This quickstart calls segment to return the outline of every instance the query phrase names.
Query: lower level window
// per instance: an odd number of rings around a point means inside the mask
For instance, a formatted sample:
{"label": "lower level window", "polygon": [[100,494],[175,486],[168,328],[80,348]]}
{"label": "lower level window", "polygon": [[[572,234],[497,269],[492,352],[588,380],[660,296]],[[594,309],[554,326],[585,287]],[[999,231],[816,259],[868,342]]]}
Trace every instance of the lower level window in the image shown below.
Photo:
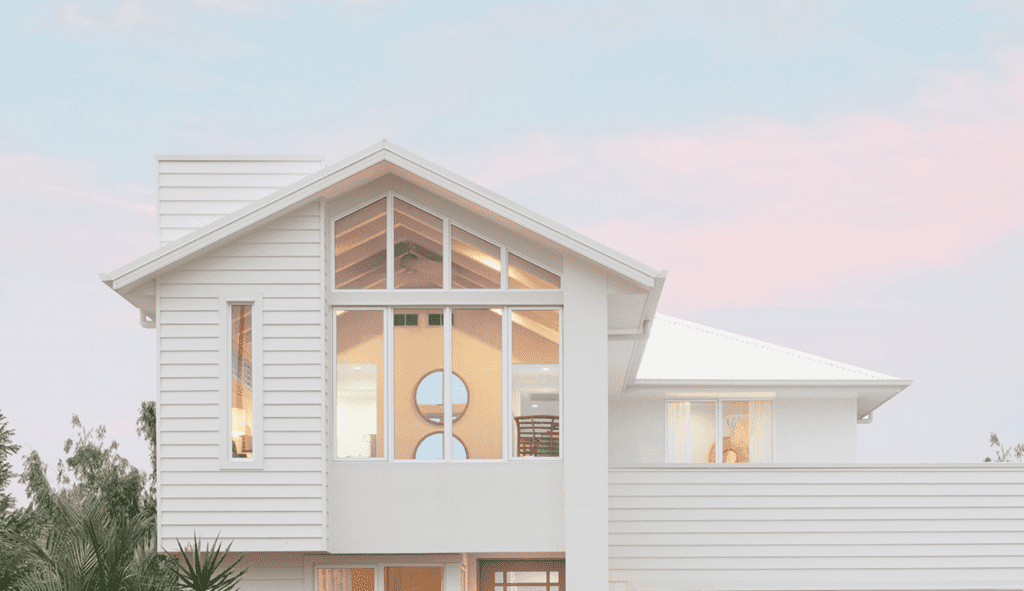
{"label": "lower level window", "polygon": [[[390,566],[383,568],[383,591],[443,591],[443,566]],[[318,568],[317,591],[375,591],[378,587],[376,583],[375,568],[367,567],[363,568]]]}
{"label": "lower level window", "polygon": [[482,591],[562,591],[566,590],[565,581],[565,561],[553,560],[517,560],[507,561],[495,560],[493,561],[481,561],[478,589]]}
{"label": "lower level window", "polygon": [[319,568],[317,591],[374,591],[375,568]]}
{"label": "lower level window", "polygon": [[704,400],[700,401],[668,401],[666,405],[667,461],[671,463],[767,463],[773,461],[773,410],[772,401]]}

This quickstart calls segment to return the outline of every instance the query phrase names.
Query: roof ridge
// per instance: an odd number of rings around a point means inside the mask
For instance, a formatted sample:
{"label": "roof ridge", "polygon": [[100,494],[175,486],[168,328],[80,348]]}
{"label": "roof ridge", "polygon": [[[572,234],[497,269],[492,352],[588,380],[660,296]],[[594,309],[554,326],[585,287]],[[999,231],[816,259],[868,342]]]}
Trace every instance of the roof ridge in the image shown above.
{"label": "roof ridge", "polygon": [[756,346],[810,361],[876,378],[891,379],[897,379],[895,377],[818,356],[745,336],[674,317],[661,313],[656,313],[654,318],[709,334],[727,338],[743,344]]}

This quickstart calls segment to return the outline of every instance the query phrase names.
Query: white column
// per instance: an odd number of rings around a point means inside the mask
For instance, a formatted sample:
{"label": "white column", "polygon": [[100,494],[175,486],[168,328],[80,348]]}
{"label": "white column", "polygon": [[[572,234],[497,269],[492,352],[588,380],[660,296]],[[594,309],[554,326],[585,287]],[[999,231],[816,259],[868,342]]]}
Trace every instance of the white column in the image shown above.
{"label": "white column", "polygon": [[563,316],[563,411],[561,448],[564,462],[565,498],[565,542],[567,587],[576,590],[608,590],[609,545],[608,522],[608,393],[607,288],[605,273],[577,257],[569,256],[565,262],[562,285],[565,294]]}

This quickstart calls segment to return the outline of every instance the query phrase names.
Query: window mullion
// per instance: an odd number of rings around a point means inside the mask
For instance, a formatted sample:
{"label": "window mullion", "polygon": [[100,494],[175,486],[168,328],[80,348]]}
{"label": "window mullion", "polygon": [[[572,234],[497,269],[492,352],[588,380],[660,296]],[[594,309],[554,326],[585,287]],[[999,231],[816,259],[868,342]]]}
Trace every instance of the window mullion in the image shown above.
{"label": "window mullion", "polygon": [[385,424],[386,458],[390,461],[395,461],[394,420],[394,339],[394,308],[386,306],[384,317],[385,361],[385,406],[386,420]]}
{"label": "window mullion", "polygon": [[386,289],[393,290],[395,285],[394,270],[394,198],[393,194],[389,192],[387,196],[386,219]]}
{"label": "window mullion", "polygon": [[445,307],[443,314],[444,352],[443,397],[444,418],[443,423],[444,427],[443,442],[443,459],[448,460],[453,459],[452,448],[453,433],[452,428],[452,407],[451,392],[453,359],[452,344],[452,311],[451,307]]}
{"label": "window mullion", "polygon": [[443,227],[442,242],[442,285],[444,290],[451,290],[452,286],[452,271],[451,238],[452,234],[451,227],[451,221],[447,218],[443,218],[442,227]]}
{"label": "window mullion", "polygon": [[723,457],[723,436],[724,432],[722,427],[724,419],[723,414],[722,399],[716,399],[716,440],[715,444],[716,454],[716,464],[721,464]]}

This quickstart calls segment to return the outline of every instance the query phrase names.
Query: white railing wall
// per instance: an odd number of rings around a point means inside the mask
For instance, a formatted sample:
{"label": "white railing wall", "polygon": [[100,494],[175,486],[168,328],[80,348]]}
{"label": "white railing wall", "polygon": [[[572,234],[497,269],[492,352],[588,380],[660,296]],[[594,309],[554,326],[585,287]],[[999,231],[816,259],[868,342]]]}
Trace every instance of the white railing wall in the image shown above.
{"label": "white railing wall", "polygon": [[699,589],[871,589],[1024,589],[1024,465],[1016,464],[849,465],[649,465],[610,468],[610,588],[633,591]]}

